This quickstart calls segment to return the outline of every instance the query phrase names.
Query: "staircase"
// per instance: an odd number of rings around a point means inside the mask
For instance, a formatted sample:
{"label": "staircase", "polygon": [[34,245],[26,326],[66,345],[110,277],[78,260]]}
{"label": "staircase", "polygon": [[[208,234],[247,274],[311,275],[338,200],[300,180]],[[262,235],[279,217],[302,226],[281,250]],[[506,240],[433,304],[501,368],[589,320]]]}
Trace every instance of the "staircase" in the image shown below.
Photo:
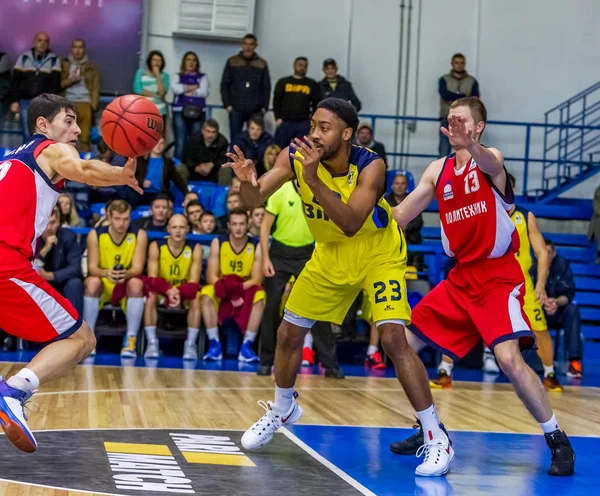
{"label": "staircase", "polygon": [[545,203],[549,202],[568,190],[581,183],[600,171],[600,81],[545,113],[544,144],[542,182],[542,188],[536,191],[537,202]]}

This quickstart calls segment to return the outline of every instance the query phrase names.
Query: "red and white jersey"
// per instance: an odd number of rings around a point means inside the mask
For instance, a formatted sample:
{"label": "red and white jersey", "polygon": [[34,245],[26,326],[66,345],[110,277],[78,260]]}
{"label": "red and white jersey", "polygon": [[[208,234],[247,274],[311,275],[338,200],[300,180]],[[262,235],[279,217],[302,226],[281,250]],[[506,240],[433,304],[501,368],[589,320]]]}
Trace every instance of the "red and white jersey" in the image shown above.
{"label": "red and white jersey", "polygon": [[442,241],[446,254],[460,262],[471,262],[485,259],[501,257],[510,251],[517,251],[519,246],[519,238],[514,225],[508,214],[514,202],[514,194],[508,180],[506,196],[496,188],[490,177],[479,169],[473,159],[459,169],[455,169],[456,157],[454,153],[446,158],[436,186],[436,195],[440,213]]}
{"label": "red and white jersey", "polygon": [[[0,161],[0,197],[2,201],[0,208],[0,248],[14,250],[31,261],[35,254],[37,240],[46,228],[53,209],[59,197],[64,180],[56,184],[52,183],[36,162],[38,155],[48,146],[55,142],[42,135],[37,134],[27,143],[5,155]],[[0,259],[0,269],[5,268],[6,260]]]}

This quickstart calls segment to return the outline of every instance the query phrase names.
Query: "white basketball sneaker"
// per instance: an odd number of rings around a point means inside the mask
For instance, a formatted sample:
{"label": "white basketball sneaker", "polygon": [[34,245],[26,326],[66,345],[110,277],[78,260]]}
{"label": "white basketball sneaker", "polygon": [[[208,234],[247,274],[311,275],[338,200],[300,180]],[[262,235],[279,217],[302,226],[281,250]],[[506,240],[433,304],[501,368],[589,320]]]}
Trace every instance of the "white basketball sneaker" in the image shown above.
{"label": "white basketball sneaker", "polygon": [[301,418],[303,411],[296,401],[298,394],[294,393],[291,407],[285,415],[276,415],[272,408],[273,402],[258,401],[258,404],[266,410],[266,414],[260,419],[245,432],[241,439],[241,443],[246,450],[255,450],[271,441],[275,432],[283,425],[291,425]]}
{"label": "white basketball sneaker", "polygon": [[447,436],[443,431],[440,431],[441,436],[421,446],[415,455],[418,457],[424,456],[424,461],[416,468],[415,475],[434,477],[445,475],[450,469],[451,464],[454,459],[455,454]]}
{"label": "white basketball sneaker", "polygon": [[495,359],[494,355],[490,352],[491,353],[484,353],[483,366],[483,371],[487,373],[495,374],[499,374],[500,370]]}
{"label": "white basketball sneaker", "polygon": [[160,356],[159,341],[157,340],[155,341],[148,341],[145,353],[144,352],[144,357],[152,359],[159,358]]}

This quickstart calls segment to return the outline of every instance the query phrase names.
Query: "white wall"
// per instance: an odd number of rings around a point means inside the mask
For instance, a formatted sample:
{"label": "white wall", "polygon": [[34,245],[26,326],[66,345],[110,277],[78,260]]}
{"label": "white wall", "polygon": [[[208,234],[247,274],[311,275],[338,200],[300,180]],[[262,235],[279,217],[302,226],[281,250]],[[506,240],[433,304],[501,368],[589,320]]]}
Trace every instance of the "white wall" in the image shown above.
{"label": "white wall", "polygon": [[[600,28],[600,0],[582,0],[567,3],[563,0],[454,0],[450,2],[438,0],[413,0],[410,51],[407,115],[436,117],[438,113],[437,79],[449,69],[450,56],[460,51],[467,56],[467,70],[477,77],[491,120],[533,121],[542,122],[544,111],[600,80]],[[409,0],[305,0],[300,4],[291,0],[256,0],[255,33],[260,41],[258,51],[269,63],[273,85],[278,78],[290,74],[293,58],[302,54],[310,59],[309,76],[322,79],[321,65],[324,58],[335,57],[341,73],[352,81],[366,113],[395,114],[397,99],[401,3],[409,4]],[[176,71],[183,53],[189,49],[198,51],[203,69],[211,78],[212,92],[209,103],[220,103],[219,84],[225,60],[237,51],[239,44],[234,42],[177,39],[171,36],[176,29],[176,0],[149,0],[147,49],[161,49],[165,55],[169,72]],[[485,136],[486,144],[499,147],[507,157],[524,156],[524,132],[517,128],[502,128],[489,126]],[[438,137],[436,124],[419,123],[416,132],[410,134],[410,152],[436,154]],[[389,122],[378,125],[377,134],[390,150],[394,142],[394,124]],[[593,180],[569,192],[568,196],[590,197],[599,179]],[[412,159],[408,167],[419,177],[428,159]],[[535,145],[534,156],[541,153],[541,131],[532,135]],[[521,165],[507,163],[508,167],[519,175]],[[225,115],[218,115],[219,119],[226,125]],[[414,83],[418,72],[418,93]],[[540,185],[534,181],[531,187]]]}

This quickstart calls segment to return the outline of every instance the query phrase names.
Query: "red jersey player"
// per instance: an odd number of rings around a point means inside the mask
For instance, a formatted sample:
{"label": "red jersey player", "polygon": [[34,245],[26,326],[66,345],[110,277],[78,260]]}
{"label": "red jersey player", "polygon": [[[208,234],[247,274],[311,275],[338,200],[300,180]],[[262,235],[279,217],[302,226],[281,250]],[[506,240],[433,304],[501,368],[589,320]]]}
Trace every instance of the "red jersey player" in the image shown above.
{"label": "red jersey player", "polygon": [[[484,105],[477,97],[460,98],[452,103],[449,116],[449,129],[442,128],[456,153],[435,161],[427,168],[418,186],[394,211],[394,218],[403,228],[437,198],[440,213],[442,242],[447,255],[455,258],[457,263],[448,276],[421,300],[412,313],[411,333],[407,331],[411,345],[417,349],[428,343],[454,359],[461,359],[482,339],[494,353],[501,368],[511,381],[518,396],[543,429],[547,443],[553,454],[549,475],[573,475],[575,455],[566,434],[560,430],[542,384],[533,370],[527,366],[521,355],[519,345],[533,346],[534,337],[523,309],[524,277],[514,254],[518,249],[519,239],[508,213],[514,201],[514,195],[505,170],[503,156],[499,150],[482,146],[479,142],[487,121],[487,113]],[[406,453],[424,437],[421,429],[413,437],[391,446],[392,452]]]}
{"label": "red jersey player", "polygon": [[131,158],[124,167],[114,167],[97,160],[81,160],[74,147],[80,134],[75,107],[66,99],[56,95],[42,94],[31,101],[28,110],[28,124],[32,139],[0,160],[0,197],[2,201],[0,212],[0,328],[12,335],[34,342],[49,342],[26,367],[7,380],[0,380],[0,424],[9,440],[20,449],[27,452],[35,451],[37,443],[27,424],[23,406],[41,384],[61,376],[90,354],[95,346],[94,334],[68,301],[35,271],[31,262],[35,255],[37,239],[44,231],[66,178],[96,186],[127,185],[142,193],[135,178],[135,163]]}

